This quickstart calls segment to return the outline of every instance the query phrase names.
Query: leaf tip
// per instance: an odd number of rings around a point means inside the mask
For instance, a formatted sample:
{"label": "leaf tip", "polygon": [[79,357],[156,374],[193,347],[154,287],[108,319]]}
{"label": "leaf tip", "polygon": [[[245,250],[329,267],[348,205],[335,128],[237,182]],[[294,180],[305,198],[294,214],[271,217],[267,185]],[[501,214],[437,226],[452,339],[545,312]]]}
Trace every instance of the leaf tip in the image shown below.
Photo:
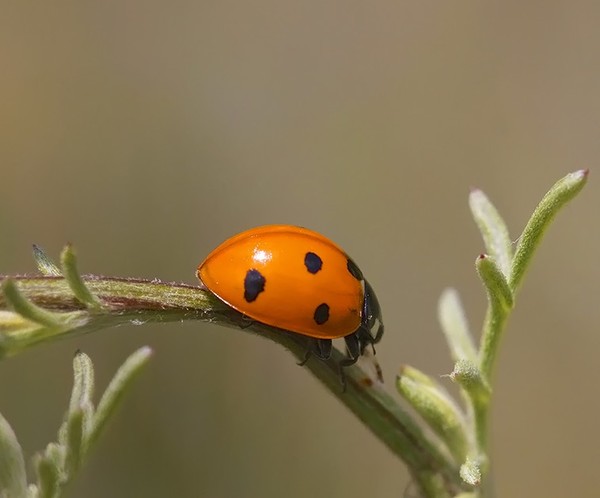
{"label": "leaf tip", "polygon": [[573,172],[566,176],[570,179],[570,180],[576,183],[579,183],[584,184],[587,182],[589,174],[590,174],[590,169],[588,168],[584,168],[586,169],[581,169]]}
{"label": "leaf tip", "polygon": [[146,356],[151,356],[154,354],[154,350],[149,346],[143,346],[138,350],[141,355]]}
{"label": "leaf tip", "polygon": [[45,276],[62,276],[60,269],[56,266],[54,262],[47,256],[44,250],[40,246],[36,244],[32,244],[33,257],[37,266],[39,271]]}

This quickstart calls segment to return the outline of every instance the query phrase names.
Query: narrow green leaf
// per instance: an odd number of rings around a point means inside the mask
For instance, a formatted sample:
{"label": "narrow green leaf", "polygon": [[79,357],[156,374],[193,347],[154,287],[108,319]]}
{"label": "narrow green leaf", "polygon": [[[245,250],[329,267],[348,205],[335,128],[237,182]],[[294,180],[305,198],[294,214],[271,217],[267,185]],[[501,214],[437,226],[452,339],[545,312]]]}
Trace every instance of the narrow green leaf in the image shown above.
{"label": "narrow green leaf", "polygon": [[543,198],[534,211],[519,239],[518,245],[513,259],[509,282],[510,286],[513,292],[517,290],[530,263],[534,253],[551,221],[557,213],[565,204],[576,196],[586,184],[588,178],[589,170],[580,170],[569,174],[556,183]]}
{"label": "narrow green leaf", "polygon": [[32,346],[52,339],[63,335],[79,327],[83,327],[90,322],[90,316],[88,311],[67,312],[61,313],[54,313],[54,315],[61,323],[56,326],[50,326],[39,324],[25,318],[14,312],[0,311],[0,359],[17,354]]}
{"label": "narrow green leaf", "polygon": [[438,318],[450,349],[452,357],[456,361],[460,359],[467,359],[475,363],[477,358],[477,354],[475,346],[458,292],[454,289],[449,288],[443,291],[438,304]]}
{"label": "narrow green leaf", "polygon": [[491,389],[489,383],[485,380],[476,364],[467,360],[458,360],[455,365],[453,372],[450,374],[450,378],[461,386],[469,396],[472,401],[477,404],[483,404],[489,401],[491,394]]}
{"label": "narrow green leaf", "polygon": [[65,458],[65,448],[61,445],[57,443],[51,441],[47,446],[44,452],[44,456],[57,470],[57,474],[60,480],[61,475],[61,471]]}
{"label": "narrow green leaf", "polygon": [[460,473],[461,478],[468,484],[472,486],[479,486],[481,482],[481,468],[479,462],[475,459],[467,458],[465,463],[461,466]]}
{"label": "narrow green leaf", "polygon": [[56,451],[51,450],[53,446],[49,445],[44,455],[37,455],[34,462],[37,475],[38,496],[41,498],[58,498],[60,486],[60,472],[57,464]]}
{"label": "narrow green leaf", "polygon": [[513,305],[513,294],[505,276],[493,258],[482,253],[476,260],[476,269],[480,277],[486,288],[489,300],[494,307],[502,308],[506,310],[510,309]]}
{"label": "narrow green leaf", "polygon": [[25,498],[27,495],[27,485],[24,459],[21,447],[12,429],[4,417],[0,413],[0,496],[14,498]]}
{"label": "narrow green leaf", "polygon": [[408,487],[403,495],[403,498],[422,497],[449,498],[454,498],[454,493],[450,493],[447,487],[441,478],[439,474],[432,472],[428,472],[421,482],[421,490],[416,490],[414,495]]}
{"label": "narrow green leaf", "polygon": [[149,347],[145,346],[132,353],[119,369],[111,381],[98,404],[97,409],[92,421],[90,430],[87,436],[85,447],[86,452],[97,439],[104,428],[108,420],[119,404],[122,399],[125,392],[141,371],[144,366],[148,363],[152,354],[152,351]]}
{"label": "narrow green leaf", "polygon": [[61,272],[57,265],[48,257],[41,247],[33,244],[33,256],[39,271],[45,276],[62,276]]}
{"label": "narrow green leaf", "polygon": [[397,378],[396,384],[399,392],[423,418],[437,435],[442,439],[457,462],[463,462],[469,450],[465,419],[460,409],[446,391],[428,376],[413,367],[405,366]]}
{"label": "narrow green leaf", "polygon": [[39,490],[37,485],[35,484],[29,484],[27,491],[27,498],[40,498]]}
{"label": "narrow green leaf", "polygon": [[58,475],[55,468],[46,458],[41,458],[37,463],[36,469],[38,478],[38,489],[40,498],[57,498],[59,486],[58,483]]}
{"label": "narrow green leaf", "polygon": [[26,319],[21,315],[15,312],[9,311],[4,311],[0,310],[0,334],[7,334],[27,328],[33,328],[31,327],[39,328],[39,324],[37,324],[31,321]]}
{"label": "narrow green leaf", "polygon": [[75,354],[73,360],[74,383],[69,406],[69,411],[77,410],[83,405],[92,403],[95,385],[95,378],[93,364],[91,358],[86,354],[78,350]]}
{"label": "narrow green leaf", "polygon": [[[93,364],[91,358],[86,354],[78,350],[75,354],[73,360],[73,372],[74,376],[73,387],[69,407],[64,424],[60,431],[65,430],[65,439],[61,441],[65,445],[69,444],[69,439],[71,438],[69,421],[73,413],[82,412],[81,421],[82,425],[83,439],[85,439],[87,432],[89,432],[94,414],[94,405],[93,400],[95,389],[95,376]],[[59,438],[61,433],[59,431]]]}
{"label": "narrow green leaf", "polygon": [[82,449],[84,433],[84,409],[70,409],[65,424],[66,428],[65,455],[64,470],[67,480],[71,479],[80,466],[82,458]]}
{"label": "narrow green leaf", "polygon": [[479,228],[485,243],[486,251],[496,260],[499,267],[503,274],[508,277],[510,270],[513,254],[512,242],[509,235],[508,229],[504,221],[494,206],[483,192],[479,189],[475,189],[470,193],[469,200],[469,205],[473,216]]}
{"label": "narrow green leaf", "polygon": [[488,422],[489,404],[492,392],[490,384],[483,376],[477,365],[467,360],[459,360],[455,365],[454,369],[450,376],[453,381],[460,385],[462,394],[466,397],[466,404],[470,419],[473,423],[471,426],[474,432],[473,436],[479,449],[478,452],[483,452],[487,445],[488,433]]}
{"label": "narrow green leaf", "polygon": [[60,315],[46,310],[34,304],[30,301],[21,293],[13,280],[7,277],[2,284],[2,288],[6,301],[13,309],[16,312],[26,319],[47,327],[56,327],[61,325]]}
{"label": "narrow green leaf", "polygon": [[479,364],[484,380],[489,381],[504,327],[510,310],[513,304],[513,296],[505,277],[492,259],[485,255],[480,255],[476,261],[476,268],[479,275],[486,288],[489,304],[486,314],[483,328],[479,353]]}
{"label": "narrow green leaf", "polygon": [[68,283],[73,293],[78,300],[89,308],[97,310],[102,309],[102,304],[97,297],[93,295],[83,280],[77,268],[77,260],[73,249],[71,245],[67,245],[61,255],[61,259],[64,276]]}

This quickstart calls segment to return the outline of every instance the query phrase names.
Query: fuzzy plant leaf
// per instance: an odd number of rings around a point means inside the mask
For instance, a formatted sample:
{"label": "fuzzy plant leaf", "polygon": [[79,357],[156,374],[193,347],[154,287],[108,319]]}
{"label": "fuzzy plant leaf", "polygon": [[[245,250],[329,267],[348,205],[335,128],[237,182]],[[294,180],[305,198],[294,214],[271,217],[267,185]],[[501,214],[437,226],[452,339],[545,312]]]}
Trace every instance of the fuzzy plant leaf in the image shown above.
{"label": "fuzzy plant leaf", "polygon": [[478,461],[474,459],[467,458],[466,462],[461,466],[460,473],[462,479],[468,484],[476,487],[481,484],[482,474],[480,465]]}
{"label": "fuzzy plant leaf", "polygon": [[12,429],[4,417],[0,413],[0,497],[13,498],[25,498],[27,495],[27,485],[24,459],[21,447]]}
{"label": "fuzzy plant leaf", "polygon": [[473,216],[479,228],[485,243],[486,250],[496,261],[501,272],[508,278],[510,270],[513,253],[512,244],[507,226],[497,210],[485,194],[480,189],[475,189],[470,193],[469,200],[469,205]]}
{"label": "fuzzy plant leaf", "polygon": [[78,350],[75,354],[73,360],[73,366],[74,380],[69,409],[72,410],[88,405],[93,408],[93,398],[95,387],[95,377],[93,365],[91,358],[86,354]]}
{"label": "fuzzy plant leaf", "polygon": [[519,239],[512,263],[509,281],[510,286],[513,292],[517,290],[537,248],[545,232],[553,219],[563,206],[571,200],[580,192],[587,182],[590,171],[586,169],[570,173],[556,183],[541,200],[525,227]]}
{"label": "fuzzy plant leaf", "polygon": [[455,364],[454,368],[450,376],[452,380],[461,386],[463,390],[467,393],[472,402],[479,405],[487,404],[491,395],[491,388],[489,384],[483,377],[479,368],[476,363],[465,360],[458,360]]}
{"label": "fuzzy plant leaf", "polygon": [[466,419],[458,406],[447,392],[429,376],[410,366],[404,366],[397,378],[396,384],[399,392],[423,418],[431,428],[444,442],[456,461],[462,463],[465,459],[469,451]]}
{"label": "fuzzy plant leaf", "polygon": [[85,444],[87,452],[90,446],[96,441],[102,432],[111,416],[119,405],[128,389],[151,359],[152,351],[150,347],[142,347],[132,354],[127,359],[121,366],[107,387],[98,404],[97,410],[94,413],[87,431]]}
{"label": "fuzzy plant leaf", "polygon": [[99,310],[102,308],[102,304],[98,298],[91,292],[81,276],[77,268],[77,261],[73,247],[69,244],[64,249],[61,255],[61,260],[64,277],[68,283],[70,288],[77,300],[92,310]]}
{"label": "fuzzy plant leaf", "polygon": [[63,466],[63,473],[71,479],[75,474],[82,463],[83,458],[82,451],[84,440],[85,417],[86,413],[83,408],[70,408],[67,415],[67,419],[63,425],[64,429],[64,440],[61,441],[65,448],[65,452]]}
{"label": "fuzzy plant leaf", "polygon": [[493,257],[483,254],[476,259],[476,269],[486,289],[491,306],[500,309],[507,311],[513,306],[513,295],[505,275],[497,264]]}
{"label": "fuzzy plant leaf", "polygon": [[483,325],[477,363],[462,361],[456,363],[452,376],[467,394],[467,398],[473,418],[473,437],[476,443],[476,449],[461,467],[460,476],[466,483],[476,486],[484,481],[483,492],[488,491],[489,483],[486,479],[489,469],[488,448],[489,418],[492,388],[491,378],[495,361],[498,355],[500,341],[506,324],[515,303],[515,294],[538,246],[544,233],[559,210],[581,190],[587,181],[588,170],[580,170],[566,176],[557,182],[543,198],[533,213],[519,239],[517,247],[510,261],[510,268],[506,272],[506,257],[508,253],[508,231],[496,209],[489,203],[483,194],[478,193],[471,199],[474,216],[483,233],[489,255],[484,253],[476,261],[476,268],[487,293],[488,305]]}
{"label": "fuzzy plant leaf", "polygon": [[62,276],[62,272],[50,258],[46,254],[44,250],[40,246],[33,244],[33,254],[35,262],[41,274],[45,276],[51,276],[58,277]]}
{"label": "fuzzy plant leaf", "polygon": [[24,319],[42,326],[49,328],[60,328],[62,324],[60,316],[56,313],[47,310],[41,307],[36,305],[27,298],[20,290],[14,280],[7,278],[2,282],[2,291],[9,306]]}
{"label": "fuzzy plant leaf", "polygon": [[505,276],[492,258],[481,254],[476,261],[476,269],[486,289],[489,304],[484,323],[479,354],[481,371],[484,378],[489,380],[505,324],[514,302],[513,295]]}
{"label": "fuzzy plant leaf", "polygon": [[74,381],[68,409],[65,415],[65,419],[59,431],[58,438],[59,444],[65,448],[64,474],[68,476],[73,475],[82,463],[85,441],[94,412],[93,398],[95,385],[95,379],[92,361],[84,352],[76,351],[73,361],[73,367]]}
{"label": "fuzzy plant leaf", "polygon": [[450,349],[451,355],[455,361],[462,360],[468,360],[474,362],[477,360],[477,353],[475,344],[458,292],[454,289],[449,288],[444,291],[440,298],[438,306],[438,318]]}
{"label": "fuzzy plant leaf", "polygon": [[66,486],[73,480],[88,454],[119,402],[152,355],[149,347],[142,347],[131,355],[123,364],[117,372],[99,403],[99,411],[94,410],[93,400],[94,386],[94,369],[92,361],[86,354],[79,351],[75,354],[73,361],[74,381],[68,408],[58,434],[57,442],[48,443],[45,451],[35,456],[34,460],[37,476],[37,483],[29,487],[28,494],[30,498],[63,498]]}
{"label": "fuzzy plant leaf", "polygon": [[52,462],[46,458],[41,457],[35,461],[35,467],[38,480],[38,484],[34,489],[34,495],[39,498],[58,498],[59,482],[59,475],[56,466],[54,466]]}

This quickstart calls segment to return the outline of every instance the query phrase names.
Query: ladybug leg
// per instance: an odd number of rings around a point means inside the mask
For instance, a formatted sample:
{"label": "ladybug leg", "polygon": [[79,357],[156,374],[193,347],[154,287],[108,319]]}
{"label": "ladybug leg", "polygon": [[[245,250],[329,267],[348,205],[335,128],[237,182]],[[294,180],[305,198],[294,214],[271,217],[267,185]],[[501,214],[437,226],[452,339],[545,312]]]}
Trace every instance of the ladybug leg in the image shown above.
{"label": "ladybug leg", "polygon": [[384,331],[384,327],[383,323],[379,322],[378,328],[374,338],[373,337],[373,342],[374,344],[379,342],[381,339],[383,335]]}
{"label": "ladybug leg", "polygon": [[323,360],[327,360],[330,358],[332,350],[332,341],[329,339],[310,339],[305,355],[302,361],[297,365],[302,366],[306,364],[306,363],[312,355],[312,354],[316,354],[319,359]]}
{"label": "ladybug leg", "polygon": [[355,364],[362,352],[363,348],[358,334],[356,332],[349,335],[344,338],[345,340],[347,351],[349,357],[339,363],[345,366],[349,366]]}
{"label": "ladybug leg", "polygon": [[316,351],[315,351],[318,357],[323,360],[327,360],[330,358],[332,351],[332,343],[331,339],[316,339],[313,344],[314,344]]}
{"label": "ladybug leg", "polygon": [[[375,345],[380,339],[382,335],[383,331],[383,326],[382,324],[379,330],[378,328],[377,336],[374,338],[370,332],[366,332],[362,338],[363,339],[362,344],[361,354],[363,354],[367,346],[370,344],[374,355],[376,355]],[[381,334],[379,331],[381,328]]]}
{"label": "ladybug leg", "polygon": [[358,345],[353,347],[358,348],[358,356],[363,355],[367,346],[371,345],[373,348],[373,352],[375,353],[374,345],[376,341],[374,339],[369,329],[364,324],[359,327],[359,329],[353,334]]}
{"label": "ladybug leg", "polygon": [[[365,279],[364,283],[365,295],[363,303],[362,317],[362,321],[359,333],[361,336],[361,342],[372,345],[379,342],[383,336],[384,330],[381,313],[381,308],[376,296],[370,284]],[[376,331],[373,336],[372,330],[377,327]]]}
{"label": "ladybug leg", "polygon": [[342,392],[346,392],[347,384],[344,369],[345,368],[352,365],[356,363],[360,355],[360,342],[358,337],[356,333],[348,335],[344,338],[346,343],[347,351],[349,356],[338,363],[339,374],[340,382],[342,386]]}
{"label": "ladybug leg", "polygon": [[301,361],[296,364],[299,366],[304,366],[308,361],[312,355],[312,351],[310,347],[306,349],[304,357]]}
{"label": "ladybug leg", "polygon": [[242,318],[243,321],[244,322],[239,325],[240,329],[244,330],[244,329],[248,328],[257,322],[244,314]]}
{"label": "ladybug leg", "polygon": [[379,342],[381,339],[383,335],[384,329],[383,323],[379,322],[379,324],[374,338],[369,332],[369,334],[368,339],[371,345],[372,349],[374,355],[376,355],[375,344]]}
{"label": "ladybug leg", "polygon": [[339,370],[339,375],[340,381],[342,388],[342,393],[345,393],[347,389],[347,385],[346,376],[342,366],[340,363]]}

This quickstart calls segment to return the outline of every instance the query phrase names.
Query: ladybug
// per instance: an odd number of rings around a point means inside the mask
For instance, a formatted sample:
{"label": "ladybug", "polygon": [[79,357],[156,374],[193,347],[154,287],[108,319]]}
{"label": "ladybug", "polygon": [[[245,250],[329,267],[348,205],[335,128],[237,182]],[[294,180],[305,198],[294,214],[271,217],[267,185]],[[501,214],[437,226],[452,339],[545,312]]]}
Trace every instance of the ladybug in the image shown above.
{"label": "ladybug", "polygon": [[340,369],[355,363],[368,345],[376,344],[381,338],[384,330],[379,303],[373,290],[354,261],[337,245],[322,235],[306,228],[289,225],[268,225],[247,230],[228,239],[210,253],[197,270],[197,276],[205,287],[222,301],[239,312],[259,322],[305,336],[309,339],[309,348],[303,364],[313,352],[324,361],[330,357],[332,349],[332,339],[345,338],[348,357],[340,362]]}

